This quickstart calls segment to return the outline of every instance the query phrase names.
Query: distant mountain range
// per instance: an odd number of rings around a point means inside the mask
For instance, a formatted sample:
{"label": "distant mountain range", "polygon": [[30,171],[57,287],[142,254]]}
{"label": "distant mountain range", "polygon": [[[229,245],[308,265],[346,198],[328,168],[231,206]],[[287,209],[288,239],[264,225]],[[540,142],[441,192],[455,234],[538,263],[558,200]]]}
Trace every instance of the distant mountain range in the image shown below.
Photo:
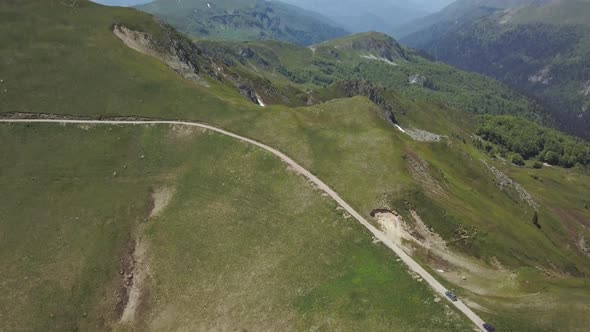
{"label": "distant mountain range", "polygon": [[417,18],[425,16],[443,7],[445,3],[451,2],[448,0],[444,0],[429,2],[422,1],[420,2],[389,0],[390,1],[374,0],[357,1],[351,0],[285,0],[283,1],[309,10],[318,12],[331,19],[352,32],[357,32],[376,31],[390,33],[397,26]]}
{"label": "distant mountain range", "polygon": [[204,37],[216,39],[239,41],[252,40],[265,40],[272,39],[304,45],[309,45],[349,34],[345,29],[338,27],[338,24],[323,16],[282,2],[261,0],[225,0],[221,1],[201,0],[158,0],[151,3],[135,7],[141,10],[158,16],[179,30],[193,37]]}
{"label": "distant mountain range", "polygon": [[410,23],[397,31],[402,43],[423,50],[438,59],[460,68],[481,73],[496,78],[541,101],[552,114],[561,129],[586,138],[590,138],[590,1],[586,0],[526,0],[486,1],[460,0],[437,13]]}

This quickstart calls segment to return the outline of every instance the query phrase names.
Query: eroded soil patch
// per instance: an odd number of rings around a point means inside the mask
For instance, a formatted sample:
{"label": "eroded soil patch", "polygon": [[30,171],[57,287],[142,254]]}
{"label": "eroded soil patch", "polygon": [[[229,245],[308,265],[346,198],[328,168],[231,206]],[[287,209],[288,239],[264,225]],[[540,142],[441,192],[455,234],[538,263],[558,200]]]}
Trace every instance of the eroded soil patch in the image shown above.
{"label": "eroded soil patch", "polygon": [[413,219],[411,223],[406,222],[403,217],[394,211],[379,209],[370,214],[376,219],[383,233],[409,254],[421,254],[427,259],[429,266],[444,278],[476,294],[483,295],[494,293],[495,289],[491,289],[486,285],[495,284],[498,288],[511,289],[517,286],[513,275],[508,271],[496,269],[459,253],[452,251],[442,237],[432,230],[422,219],[416,211],[410,211],[410,215]]}
{"label": "eroded soil patch", "polygon": [[131,267],[131,271],[124,275],[126,297],[127,301],[121,315],[121,323],[127,324],[134,323],[139,313],[138,309],[144,296],[144,289],[148,274],[148,265],[146,259],[146,243],[141,238],[135,241],[135,246],[130,266]]}
{"label": "eroded soil patch", "polygon": [[161,187],[154,190],[151,195],[151,200],[152,208],[148,218],[154,218],[160,215],[170,203],[174,195],[175,191],[175,187]]}
{"label": "eroded soil patch", "polygon": [[[132,325],[136,326],[143,310],[147,305],[149,291],[147,285],[149,278],[149,265],[147,257],[147,242],[143,235],[145,231],[146,223],[140,223],[132,234],[120,263],[120,272],[121,283],[117,293],[117,302],[115,308],[115,313],[121,324]],[[145,220],[159,216],[165,209],[173,198],[176,188],[164,186],[151,191],[147,207],[149,212],[149,216]]]}

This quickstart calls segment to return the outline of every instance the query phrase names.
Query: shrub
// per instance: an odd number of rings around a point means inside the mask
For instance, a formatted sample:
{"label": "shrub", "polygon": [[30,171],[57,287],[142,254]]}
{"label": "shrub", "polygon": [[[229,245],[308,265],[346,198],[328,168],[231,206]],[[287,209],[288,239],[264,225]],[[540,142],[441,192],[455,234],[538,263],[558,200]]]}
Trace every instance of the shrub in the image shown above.
{"label": "shrub", "polygon": [[553,151],[547,151],[544,156],[544,161],[552,165],[559,165],[560,159],[559,155],[555,152]]}
{"label": "shrub", "polygon": [[511,158],[511,163],[518,166],[523,166],[525,165],[525,161],[521,155],[516,153],[517,154],[513,154]]}

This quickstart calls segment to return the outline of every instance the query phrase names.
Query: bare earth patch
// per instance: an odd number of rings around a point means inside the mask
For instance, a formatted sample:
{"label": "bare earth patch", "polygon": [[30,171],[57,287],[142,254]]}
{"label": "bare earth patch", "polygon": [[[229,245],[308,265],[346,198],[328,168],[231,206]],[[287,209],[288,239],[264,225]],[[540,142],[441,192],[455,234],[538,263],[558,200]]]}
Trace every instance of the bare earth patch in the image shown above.
{"label": "bare earth patch", "polygon": [[95,125],[86,124],[82,124],[77,127],[81,129],[81,130],[88,131],[95,128]]}
{"label": "bare earth patch", "polygon": [[[119,316],[121,324],[131,325],[136,324],[140,313],[140,309],[147,295],[146,284],[149,277],[149,265],[147,259],[147,244],[143,237],[144,229],[145,225],[139,225],[121,263],[121,269],[122,285],[119,291],[118,298],[118,302],[115,309]],[[151,193],[149,219],[154,218],[160,215],[170,203],[174,195],[175,191],[175,187],[159,187]]]}
{"label": "bare earth patch", "polygon": [[135,243],[135,247],[132,260],[133,260],[133,269],[128,277],[127,286],[128,295],[126,305],[121,316],[120,322],[124,324],[130,324],[135,323],[144,290],[144,286],[148,276],[148,265],[146,259],[146,246],[145,241],[140,237]]}
{"label": "bare earth patch", "polygon": [[206,130],[199,128],[190,126],[180,125],[171,125],[168,137],[173,141],[184,141],[189,140],[193,138],[200,133],[204,133]]}
{"label": "bare earth patch", "polygon": [[375,210],[374,216],[384,233],[407,253],[412,254],[420,249],[425,251],[431,268],[444,278],[476,294],[483,295],[492,294],[499,289],[510,290],[514,289],[517,285],[513,274],[508,271],[494,268],[485,265],[473,259],[451,250],[443,238],[426,225],[416,211],[411,211],[411,215],[414,222],[412,224],[408,223],[395,211],[381,210]]}
{"label": "bare earth patch", "polygon": [[416,239],[411,235],[411,231],[409,227],[396,212],[386,212],[384,211],[375,213],[375,217],[384,233],[397,244],[403,248],[410,253],[413,252],[412,248],[407,246],[405,241],[415,241]]}
{"label": "bare earth patch", "polygon": [[175,192],[175,188],[171,187],[162,187],[157,189],[152,193],[152,197],[153,207],[150,213],[149,218],[153,218],[159,216],[165,209],[173,198]]}

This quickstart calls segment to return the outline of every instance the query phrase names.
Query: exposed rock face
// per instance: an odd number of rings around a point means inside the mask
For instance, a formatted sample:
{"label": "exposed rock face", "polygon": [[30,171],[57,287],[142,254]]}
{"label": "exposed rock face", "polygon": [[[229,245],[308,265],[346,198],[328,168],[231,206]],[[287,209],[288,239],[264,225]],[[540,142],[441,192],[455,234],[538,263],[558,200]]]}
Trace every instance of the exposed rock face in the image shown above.
{"label": "exposed rock face", "polygon": [[586,81],[580,93],[581,94],[585,96],[589,96],[590,94],[590,80]]}
{"label": "exposed rock face", "polygon": [[[201,75],[207,75],[219,81],[227,82],[234,86],[242,95],[253,103],[259,104],[254,82],[228,69],[234,64],[224,58],[217,58],[207,53],[198,45],[186,39],[169,26],[163,25],[164,34],[157,39],[153,38],[147,33],[132,30],[122,25],[115,25],[112,32],[128,46],[139,52],[158,58],[184,78],[207,86],[206,81],[202,79]],[[252,57],[256,54],[249,48],[242,48],[239,53],[244,57]]]}
{"label": "exposed rock face", "polygon": [[243,96],[252,102],[258,105],[258,101],[254,85],[250,80],[244,79],[238,75],[233,74],[227,75],[224,77],[233,84]]}
{"label": "exposed rock face", "polygon": [[529,75],[528,81],[532,83],[539,83],[545,85],[549,85],[551,82],[553,78],[551,75],[550,67],[546,67],[537,73],[530,76]]}
{"label": "exposed rock face", "polygon": [[345,93],[347,97],[359,96],[364,96],[368,98],[373,102],[379,106],[385,113],[384,115],[387,120],[394,124],[398,124],[394,113],[394,108],[386,99],[381,96],[381,92],[383,88],[380,87],[371,82],[363,80],[352,80],[350,81],[344,81],[339,83],[341,88]]}
{"label": "exposed rock face", "polygon": [[248,47],[244,47],[246,48],[241,48],[239,51],[239,55],[244,58],[251,58],[255,56],[255,52],[250,48]]}
{"label": "exposed rock face", "polygon": [[193,45],[178,40],[173,38],[168,39],[168,45],[159,44],[155,41],[146,33],[132,30],[122,25],[115,25],[112,32],[129,47],[139,52],[158,58],[179,74],[186,79],[197,82],[202,83],[199,73],[200,70],[198,62],[193,55],[199,55],[200,51]]}
{"label": "exposed rock face", "polygon": [[424,87],[427,81],[427,78],[418,74],[413,74],[415,75],[410,76],[408,80],[410,85],[418,85]]}

